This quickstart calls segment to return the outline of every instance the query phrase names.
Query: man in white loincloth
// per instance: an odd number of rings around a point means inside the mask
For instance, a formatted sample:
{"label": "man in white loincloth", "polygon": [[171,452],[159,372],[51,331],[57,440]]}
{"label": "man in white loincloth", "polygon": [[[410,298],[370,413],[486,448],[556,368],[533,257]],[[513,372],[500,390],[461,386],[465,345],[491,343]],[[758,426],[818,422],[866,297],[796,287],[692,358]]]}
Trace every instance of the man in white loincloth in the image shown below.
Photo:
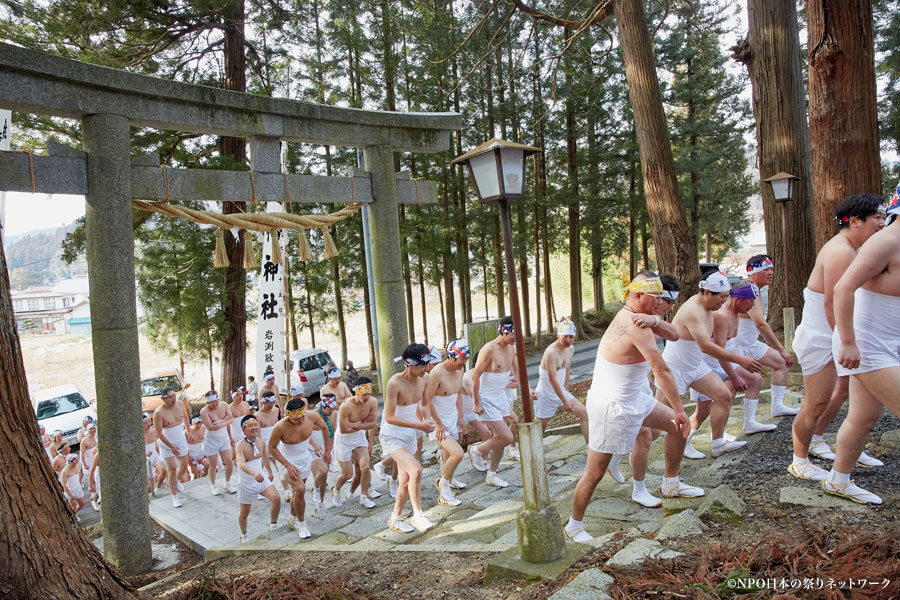
{"label": "man in white loincloth", "polygon": [[463,450],[459,443],[459,438],[464,427],[462,400],[462,388],[463,370],[469,357],[470,351],[464,340],[452,340],[447,347],[447,359],[435,367],[429,375],[424,391],[421,412],[435,422],[435,430],[429,435],[437,444],[441,453],[441,475],[436,484],[439,494],[438,503],[447,506],[457,506],[462,503],[453,495],[453,489],[464,489],[465,484],[453,478],[456,469],[463,457]]}
{"label": "man in white loincloth", "polygon": [[[272,459],[280,463],[286,470],[285,478],[293,489],[290,504],[290,516],[287,523],[298,532],[299,538],[304,539],[312,537],[305,520],[305,482],[311,473],[314,453],[310,445],[313,432],[328,435],[328,429],[323,419],[314,411],[307,413],[306,405],[299,399],[291,399],[286,406],[286,416],[276,424],[268,441],[268,450]],[[329,442],[327,450],[331,451]]]}
{"label": "man in white loincloth", "polygon": [[[752,357],[741,355],[717,345],[710,340],[714,327],[714,313],[730,298],[731,286],[726,276],[718,271],[711,271],[702,278],[699,285],[701,292],[685,301],[672,321],[680,337],[677,341],[667,343],[662,355],[674,376],[678,395],[691,388],[710,398],[709,414],[712,439],[712,454],[717,457],[745,446],[747,442],[727,441],[724,436],[733,395],[731,391],[705,360],[706,354],[719,360],[738,364],[750,372],[760,372],[761,364]],[[703,490],[681,484],[681,490],[666,485],[665,479],[660,493],[664,496],[694,497],[703,495]],[[657,389],[657,400],[664,401],[665,397],[661,389]],[[707,411],[698,404],[695,414]],[[696,433],[693,415],[691,435]]]}
{"label": "man in white loincloth", "polygon": [[188,467],[188,447],[184,431],[189,425],[189,417],[183,405],[178,403],[175,392],[167,387],[162,394],[163,403],[155,410],[153,419],[154,425],[160,448],[160,455],[166,466],[168,486],[172,495],[172,505],[176,508],[183,506],[181,501],[176,494],[184,489],[181,480],[185,475]]}
{"label": "man in white loincloth", "polygon": [[165,484],[167,476],[166,466],[159,454],[158,439],[153,423],[153,415],[150,413],[143,413],[142,419],[144,439],[144,453],[149,466],[147,485],[148,493],[152,493],[154,484],[156,489],[160,488]]}
{"label": "man in white loincloth", "polygon": [[900,197],[895,195],[887,210],[892,223],[874,235],[863,245],[834,288],[834,313],[836,327],[832,342],[833,353],[838,365],[838,375],[850,374],[850,397],[848,415],[838,430],[836,458],[831,472],[820,484],[825,492],[864,504],[882,504],[882,498],[856,485],[850,478],[850,474],[867,442],[868,435],[886,408],[900,417],[900,396],[896,393],[900,386],[900,323],[894,316],[900,313],[900,233],[900,224],[896,217],[900,212]]}
{"label": "man in white loincloth", "polygon": [[572,357],[574,353],[573,344],[577,330],[574,322],[564,315],[557,325],[557,340],[546,349],[542,358],[539,371],[540,378],[536,388],[537,400],[534,409],[535,414],[541,421],[543,431],[545,431],[548,422],[560,408],[577,416],[580,420],[582,433],[587,443],[588,435],[587,413],[584,406],[568,391]]}
{"label": "man in white loincloth", "polygon": [[[748,435],[776,430],[776,425],[759,423],[756,419],[759,391],[762,384],[762,377],[757,373],[751,373],[739,365],[717,359],[704,353],[704,359],[714,373],[720,377],[732,393],[745,392],[743,434]],[[740,316],[750,310],[759,296],[759,288],[748,280],[742,280],[733,285],[728,301],[714,313],[713,334],[710,341],[723,348],[728,348],[728,342],[737,335]],[[703,459],[706,455],[693,447],[692,440],[700,426],[710,414],[711,409],[709,397],[691,388],[691,400],[697,403],[697,409],[691,417],[692,432],[687,441],[684,456],[693,459]],[[724,436],[726,442],[734,442],[735,438],[726,432]]]}
{"label": "man in white loincloth", "polygon": [[208,461],[203,452],[203,443],[206,431],[200,416],[191,418],[191,425],[186,432],[186,437],[188,444],[189,468],[193,479],[198,479],[206,475],[206,469]]}
{"label": "man in white loincloth", "polygon": [[220,457],[224,466],[225,474],[225,481],[224,490],[229,493],[234,493],[238,491],[230,482],[233,470],[231,439],[228,432],[233,421],[230,411],[230,407],[219,399],[218,394],[214,391],[210,391],[205,394],[206,405],[199,413],[206,430],[203,445],[203,453],[208,461],[208,473],[212,495],[220,495],[222,490],[216,483],[217,468]]}
{"label": "man in white loincloth", "polygon": [[[728,342],[728,351],[751,357],[772,370],[771,379],[771,404],[770,411],[771,417],[794,416],[799,410],[784,404],[784,399],[788,377],[788,370],[793,364],[793,357],[782,345],[766,321],[768,313],[768,295],[767,288],[774,278],[774,265],[767,255],[755,255],[746,262],[747,278],[759,287],[760,295],[749,312],[740,316],[737,336]],[[758,338],[761,333],[767,344],[760,342]]]}
{"label": "man in white loincloth", "polygon": [[76,454],[69,454],[66,458],[66,466],[62,469],[60,477],[64,487],[66,500],[73,514],[77,516],[78,512],[85,506],[86,501],[82,484],[82,470],[80,465],[79,456]]}
{"label": "man in white loincloth", "polygon": [[[829,473],[808,460],[810,454],[826,460],[834,460],[835,455],[823,438],[825,430],[837,414],[849,393],[849,377],[841,367],[836,367],[831,349],[835,318],[833,304],[835,286],[855,257],[860,247],[870,238],[884,227],[884,211],[881,196],[868,194],[848,197],[835,209],[839,232],[820,249],[804,292],[804,306],[800,325],[796,329],[793,348],[802,369],[804,385],[804,398],[799,412],[793,422],[793,457],[787,471],[798,478],[816,481],[823,481]],[[861,452],[858,462],[859,466],[871,467],[884,465],[881,461]]]}
{"label": "man in white loincloth", "polygon": [[249,414],[254,414],[256,409],[247,401],[247,397],[242,386],[238,386],[231,390],[230,394],[232,401],[229,407],[233,420],[229,428],[229,434],[232,446],[243,436],[240,427],[240,422],[243,417]]}
{"label": "man in white loincloth", "polygon": [[375,504],[367,497],[370,483],[368,431],[375,428],[377,417],[377,401],[372,396],[372,385],[368,378],[360,377],[354,388],[355,394],[341,406],[338,426],[340,431],[334,450],[337,459],[341,467],[341,473],[332,488],[332,504],[340,508],[344,499],[342,485],[353,478],[355,467],[360,473],[359,485],[361,492],[359,504],[366,508],[374,508]]}
{"label": "man in white loincloth", "polygon": [[[514,441],[512,432],[504,419],[511,413],[506,390],[512,375],[518,381],[519,376],[513,347],[515,342],[514,329],[512,317],[507,316],[500,320],[498,327],[498,336],[483,346],[479,353],[473,376],[473,398],[483,409],[480,419],[492,431],[492,437],[478,445],[469,445],[469,456],[475,469],[482,471],[487,464],[486,484],[495,487],[506,487],[510,485],[496,474],[503,453],[503,449]],[[533,399],[537,396],[530,390]]]}
{"label": "man in white loincloth", "polygon": [[[281,499],[272,482],[272,471],[266,446],[259,437],[259,423],[255,416],[246,415],[241,421],[243,437],[236,445],[236,460],[239,472],[238,500],[240,505],[238,521],[240,529],[240,544],[246,543],[249,539],[247,532],[247,520],[250,511],[260,494],[271,502],[269,531],[275,531],[280,510]],[[262,473],[264,468],[268,473],[268,477]]]}
{"label": "man in white loincloth", "polygon": [[[589,438],[585,471],[576,486],[571,514],[564,531],[567,540],[587,543],[593,537],[584,530],[583,516],[594,490],[606,472],[612,454],[624,455],[630,452],[642,426],[668,431],[665,443],[666,459],[667,489],[679,489],[677,470],[690,422],[683,409],[673,376],[659,352],[653,331],[634,324],[631,319],[634,313],[654,314],[663,288],[659,277],[638,273],[626,287],[625,306],[619,311],[604,333],[598,348],[592,384],[587,396]],[[652,368],[658,384],[673,408],[656,401],[647,386],[647,375]]]}
{"label": "man in white loincloth", "polygon": [[[480,404],[476,405],[473,396],[473,385],[474,367],[468,369],[463,376],[462,387],[462,395],[463,417],[465,424],[473,427],[480,436],[482,441],[489,439],[492,435],[491,431],[487,427],[481,420],[483,409]],[[471,356],[471,362],[473,365],[477,363],[478,351]],[[486,471],[488,466],[485,464],[481,470]]]}
{"label": "man in white loincloth", "polygon": [[[406,347],[401,357],[405,365],[404,371],[393,375],[387,384],[384,402],[384,413],[379,436],[383,454],[391,457],[399,474],[399,483],[393,511],[388,522],[388,528],[401,533],[413,532],[413,528],[423,532],[434,526],[425,516],[421,503],[421,488],[422,466],[415,458],[417,429],[429,434],[435,429],[434,422],[429,420],[423,422],[415,416],[423,395],[425,383],[423,377],[430,359],[430,351],[426,345],[413,343]],[[409,523],[401,518],[401,513],[408,497],[413,508],[413,516]]]}
{"label": "man in white loincloth", "polygon": [[327,428],[324,432],[314,429],[310,434],[311,468],[314,481],[312,495],[315,510],[319,511],[324,508],[324,500],[327,487],[327,478],[329,471],[328,464],[332,461],[333,449],[334,431],[337,427],[336,414],[337,401],[333,394],[320,395],[320,400],[315,410]]}
{"label": "man in white loincloth", "polygon": [[87,425],[87,432],[81,441],[79,449],[80,455],[80,461],[84,475],[87,475],[93,462],[92,455],[96,449],[98,444],[97,435],[97,423],[93,421]]}

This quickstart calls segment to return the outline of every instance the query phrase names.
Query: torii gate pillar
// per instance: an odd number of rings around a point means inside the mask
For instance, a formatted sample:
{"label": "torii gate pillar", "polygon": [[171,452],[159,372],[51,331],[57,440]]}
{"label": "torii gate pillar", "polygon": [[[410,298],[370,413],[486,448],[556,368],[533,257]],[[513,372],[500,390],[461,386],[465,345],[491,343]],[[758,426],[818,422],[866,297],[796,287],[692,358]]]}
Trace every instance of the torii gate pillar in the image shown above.
{"label": "torii gate pillar", "polygon": [[[143,447],[144,443],[141,422],[136,416],[141,412],[140,367],[136,305],[131,185],[131,147],[129,118],[104,114],[92,114],[83,119],[84,133],[83,142],[87,155],[86,250],[89,280],[92,344],[96,385],[99,445],[101,450],[103,506],[111,509],[103,511],[104,558],[126,574],[145,572],[152,566],[149,514]],[[129,507],[129,510],[111,510],[117,507]]]}
{"label": "torii gate pillar", "polygon": [[378,335],[378,373],[382,396],[386,393],[387,383],[393,373],[397,371],[393,359],[401,354],[409,342],[405,310],[405,294],[402,276],[397,184],[394,172],[393,153],[391,148],[384,146],[369,146],[364,149],[365,168],[370,173],[374,202],[368,206],[371,246],[371,253]]}

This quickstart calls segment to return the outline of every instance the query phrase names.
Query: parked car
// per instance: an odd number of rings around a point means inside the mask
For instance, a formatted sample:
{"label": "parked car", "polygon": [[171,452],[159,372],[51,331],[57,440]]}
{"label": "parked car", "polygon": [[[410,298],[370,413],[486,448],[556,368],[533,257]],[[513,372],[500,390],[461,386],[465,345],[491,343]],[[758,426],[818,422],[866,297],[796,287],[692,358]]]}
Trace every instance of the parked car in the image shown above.
{"label": "parked car", "polygon": [[300,385],[306,398],[310,399],[318,395],[320,388],[327,382],[326,373],[332,359],[326,350],[315,348],[309,348],[292,351],[290,355],[291,361],[291,369],[290,378],[291,386]]}
{"label": "parked car", "polygon": [[142,409],[145,411],[153,411],[162,403],[161,396],[163,390],[167,388],[174,390],[179,397],[179,401],[183,399],[184,393],[191,385],[185,382],[184,378],[179,370],[174,368],[155,371],[142,375],[140,384],[141,390]]}
{"label": "parked car", "polygon": [[62,431],[64,440],[71,444],[77,443],[77,432],[83,425],[84,416],[91,416],[96,420],[96,412],[74,384],[66,384],[36,392],[32,400],[38,422],[45,427],[47,433],[51,434],[57,430]]}

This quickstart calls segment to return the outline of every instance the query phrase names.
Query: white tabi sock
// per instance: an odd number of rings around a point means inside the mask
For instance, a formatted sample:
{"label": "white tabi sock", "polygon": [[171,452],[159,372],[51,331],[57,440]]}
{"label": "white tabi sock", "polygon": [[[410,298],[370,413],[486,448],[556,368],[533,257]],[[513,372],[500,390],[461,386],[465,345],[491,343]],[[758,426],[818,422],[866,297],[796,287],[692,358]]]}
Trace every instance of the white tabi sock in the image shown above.
{"label": "white tabi sock", "polygon": [[772,408],[784,405],[784,398],[786,390],[786,386],[772,385],[771,388]]}
{"label": "white tabi sock", "polygon": [[820,442],[824,441],[823,436],[821,435],[813,434],[811,438],[810,444],[811,446],[815,445]]}
{"label": "white tabi sock", "polygon": [[850,482],[850,474],[848,473],[846,474],[838,472],[832,469],[828,477],[831,482],[835,484],[842,484]]}
{"label": "white tabi sock", "polygon": [[801,458],[796,455],[793,455],[793,463],[796,464],[804,464],[809,462],[809,458],[808,457],[804,458]]}
{"label": "white tabi sock", "polygon": [[756,416],[759,399],[757,398],[753,399],[745,397],[743,401],[744,415],[744,426],[747,427],[754,423]]}
{"label": "white tabi sock", "polygon": [[633,479],[633,495],[641,493],[646,492],[646,488],[645,481],[642,480],[640,481]]}
{"label": "white tabi sock", "polygon": [[566,528],[572,531],[583,528],[583,521],[576,521],[571,516],[566,526]]}

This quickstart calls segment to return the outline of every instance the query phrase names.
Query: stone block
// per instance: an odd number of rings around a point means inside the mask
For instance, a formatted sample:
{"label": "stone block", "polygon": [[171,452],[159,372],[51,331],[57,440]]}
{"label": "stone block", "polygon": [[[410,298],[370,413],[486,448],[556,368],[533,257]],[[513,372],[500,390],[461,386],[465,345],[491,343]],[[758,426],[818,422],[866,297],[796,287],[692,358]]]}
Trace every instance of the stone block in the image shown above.
{"label": "stone block", "polygon": [[869,511],[864,506],[848,500],[826,494],[818,488],[808,488],[791,486],[782,488],[779,492],[779,505],[787,507],[818,508],[831,510],[836,509],[851,512],[865,513]]}
{"label": "stone block", "polygon": [[579,574],[565,586],[551,596],[549,600],[612,600],[610,596],[605,592],[614,581],[613,577],[598,569],[587,569]]}
{"label": "stone block", "polygon": [[616,566],[634,566],[641,563],[647,558],[655,558],[666,559],[675,558],[682,555],[680,553],[666,549],[657,541],[639,537],[627,545],[610,559],[606,564]]}
{"label": "stone block", "polygon": [[485,568],[484,583],[488,585],[502,579],[509,579],[518,580],[536,578],[552,580],[557,578],[586,553],[591,547],[585,544],[577,544],[567,543],[565,556],[555,561],[547,563],[529,563],[521,559],[517,545],[499,554],[492,559]]}
{"label": "stone block", "polygon": [[900,430],[892,430],[882,434],[879,443],[883,447],[891,449],[900,449]]}
{"label": "stone block", "polygon": [[730,523],[743,520],[746,509],[746,505],[728,485],[720,485],[707,493],[696,513],[699,518],[706,522]]}
{"label": "stone block", "polygon": [[687,509],[665,519],[660,527],[656,536],[656,540],[661,541],[702,534],[702,521],[695,514],[693,510]]}
{"label": "stone block", "polygon": [[663,516],[666,517],[673,515],[688,509],[698,509],[704,497],[694,498],[670,498],[662,497],[662,506]]}
{"label": "stone block", "polygon": [[618,517],[623,517],[632,513],[639,507],[636,503],[613,496],[596,499],[588,505],[586,512],[597,513],[603,515]]}

